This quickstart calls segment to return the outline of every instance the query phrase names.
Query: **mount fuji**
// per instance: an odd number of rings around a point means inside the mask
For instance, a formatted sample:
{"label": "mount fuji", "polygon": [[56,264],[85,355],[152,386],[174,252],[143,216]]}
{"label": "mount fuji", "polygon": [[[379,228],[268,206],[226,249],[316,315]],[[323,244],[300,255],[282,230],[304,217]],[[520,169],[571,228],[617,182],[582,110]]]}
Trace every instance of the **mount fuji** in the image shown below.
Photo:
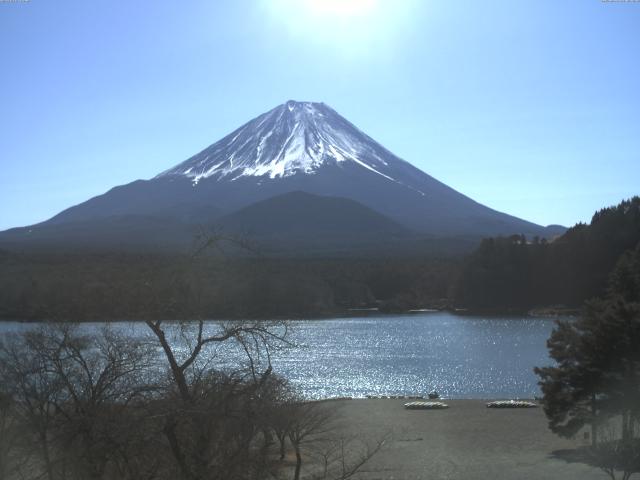
{"label": "mount fuji", "polygon": [[143,247],[173,248],[185,245],[200,225],[208,225],[269,239],[272,245],[298,238],[298,247],[311,239],[332,244],[390,241],[396,242],[419,238],[479,238],[485,236],[519,234],[550,237],[562,232],[562,227],[544,227],[486,207],[442,183],[393,154],[323,103],[288,101],[250,121],[192,157],[148,180],[140,180],[118,187],[62,212],[45,222],[0,233],[0,245],[39,246],[57,245],[114,248]]}

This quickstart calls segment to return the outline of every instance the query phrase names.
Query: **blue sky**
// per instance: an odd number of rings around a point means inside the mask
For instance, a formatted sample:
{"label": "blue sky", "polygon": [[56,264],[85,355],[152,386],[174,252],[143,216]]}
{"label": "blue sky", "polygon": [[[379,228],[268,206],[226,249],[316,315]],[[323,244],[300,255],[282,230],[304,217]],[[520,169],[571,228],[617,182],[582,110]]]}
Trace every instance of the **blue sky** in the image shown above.
{"label": "blue sky", "polygon": [[594,211],[640,192],[640,3],[604,2],[597,0],[466,1],[404,0],[353,0],[103,1],[30,0],[0,3],[0,229],[35,223],[111,188],[141,178],[149,178],[189,157],[250,119],[289,99],[325,102],[393,152],[438,179],[487,206],[542,224],[587,222]]}

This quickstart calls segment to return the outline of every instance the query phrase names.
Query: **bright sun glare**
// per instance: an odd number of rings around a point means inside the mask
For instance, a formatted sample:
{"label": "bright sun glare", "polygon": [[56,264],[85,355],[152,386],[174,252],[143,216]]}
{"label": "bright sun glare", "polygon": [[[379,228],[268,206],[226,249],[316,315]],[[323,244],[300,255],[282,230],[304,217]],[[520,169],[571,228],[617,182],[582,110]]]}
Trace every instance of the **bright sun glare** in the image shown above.
{"label": "bright sun glare", "polygon": [[331,46],[343,53],[359,55],[373,48],[374,42],[377,46],[391,41],[392,34],[401,28],[401,24],[410,16],[414,0],[391,1],[373,0],[265,0],[266,6],[279,25],[283,25],[296,38],[324,46]]}
{"label": "bright sun glare", "polygon": [[379,1],[373,0],[304,0],[298,3],[304,4],[307,9],[314,15],[323,15],[329,17],[347,19],[366,15],[373,12],[378,6]]}

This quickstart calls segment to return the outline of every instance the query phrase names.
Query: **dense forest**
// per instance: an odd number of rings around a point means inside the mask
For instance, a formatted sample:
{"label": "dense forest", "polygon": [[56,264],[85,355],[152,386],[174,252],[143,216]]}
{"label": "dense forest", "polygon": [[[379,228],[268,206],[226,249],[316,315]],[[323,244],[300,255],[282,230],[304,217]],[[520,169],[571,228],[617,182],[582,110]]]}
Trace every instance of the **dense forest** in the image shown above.
{"label": "dense forest", "polygon": [[400,311],[425,305],[445,306],[459,260],[430,258],[337,260],[292,258],[286,259],[221,257],[217,255],[205,255],[196,257],[120,254],[90,255],[48,255],[42,254],[5,254],[0,261],[0,317],[7,319],[95,320],[108,319],[185,318],[249,318],[294,316],[303,317],[342,314],[354,309],[379,308],[388,311]]}
{"label": "dense forest", "polygon": [[297,317],[350,314],[359,309],[377,308],[384,312],[400,312],[418,308],[459,308],[471,311],[526,311],[538,307],[561,306],[578,308],[585,300],[603,294],[611,271],[620,257],[640,243],[640,196],[597,212],[589,225],[580,223],[552,241],[519,235],[485,239],[474,252],[466,257],[427,253],[421,256],[378,256],[367,258],[274,257],[226,255],[218,249],[202,251],[197,255],[176,255],[117,253],[33,253],[0,252],[0,319],[92,320],[166,318],[230,318]]}
{"label": "dense forest", "polygon": [[539,239],[528,240],[522,236],[515,235],[507,238],[491,238],[483,240],[479,247],[465,262],[454,290],[454,303],[473,309],[527,310],[536,307],[559,305],[578,308],[587,299],[602,295],[605,291],[608,278],[619,258],[640,243],[640,197],[634,197],[615,206],[603,209],[595,213],[590,224],[578,224],[550,243]]}

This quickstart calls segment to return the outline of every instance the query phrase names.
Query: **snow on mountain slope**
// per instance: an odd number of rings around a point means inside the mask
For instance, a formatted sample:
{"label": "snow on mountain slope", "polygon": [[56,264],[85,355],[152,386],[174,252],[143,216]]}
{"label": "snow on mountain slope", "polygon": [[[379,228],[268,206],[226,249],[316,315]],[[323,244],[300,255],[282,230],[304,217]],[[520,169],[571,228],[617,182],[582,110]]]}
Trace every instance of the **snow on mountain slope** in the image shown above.
{"label": "snow on mountain slope", "polygon": [[156,178],[178,175],[189,177],[196,185],[201,179],[213,177],[217,179],[236,180],[242,177],[267,177],[271,179],[288,177],[298,174],[314,174],[324,166],[351,163],[394,182],[403,183],[393,177],[393,169],[389,164],[389,157],[398,162],[404,162],[393,155],[326,105],[322,103],[288,101],[247,123],[222,139],[184,162],[160,174]]}

